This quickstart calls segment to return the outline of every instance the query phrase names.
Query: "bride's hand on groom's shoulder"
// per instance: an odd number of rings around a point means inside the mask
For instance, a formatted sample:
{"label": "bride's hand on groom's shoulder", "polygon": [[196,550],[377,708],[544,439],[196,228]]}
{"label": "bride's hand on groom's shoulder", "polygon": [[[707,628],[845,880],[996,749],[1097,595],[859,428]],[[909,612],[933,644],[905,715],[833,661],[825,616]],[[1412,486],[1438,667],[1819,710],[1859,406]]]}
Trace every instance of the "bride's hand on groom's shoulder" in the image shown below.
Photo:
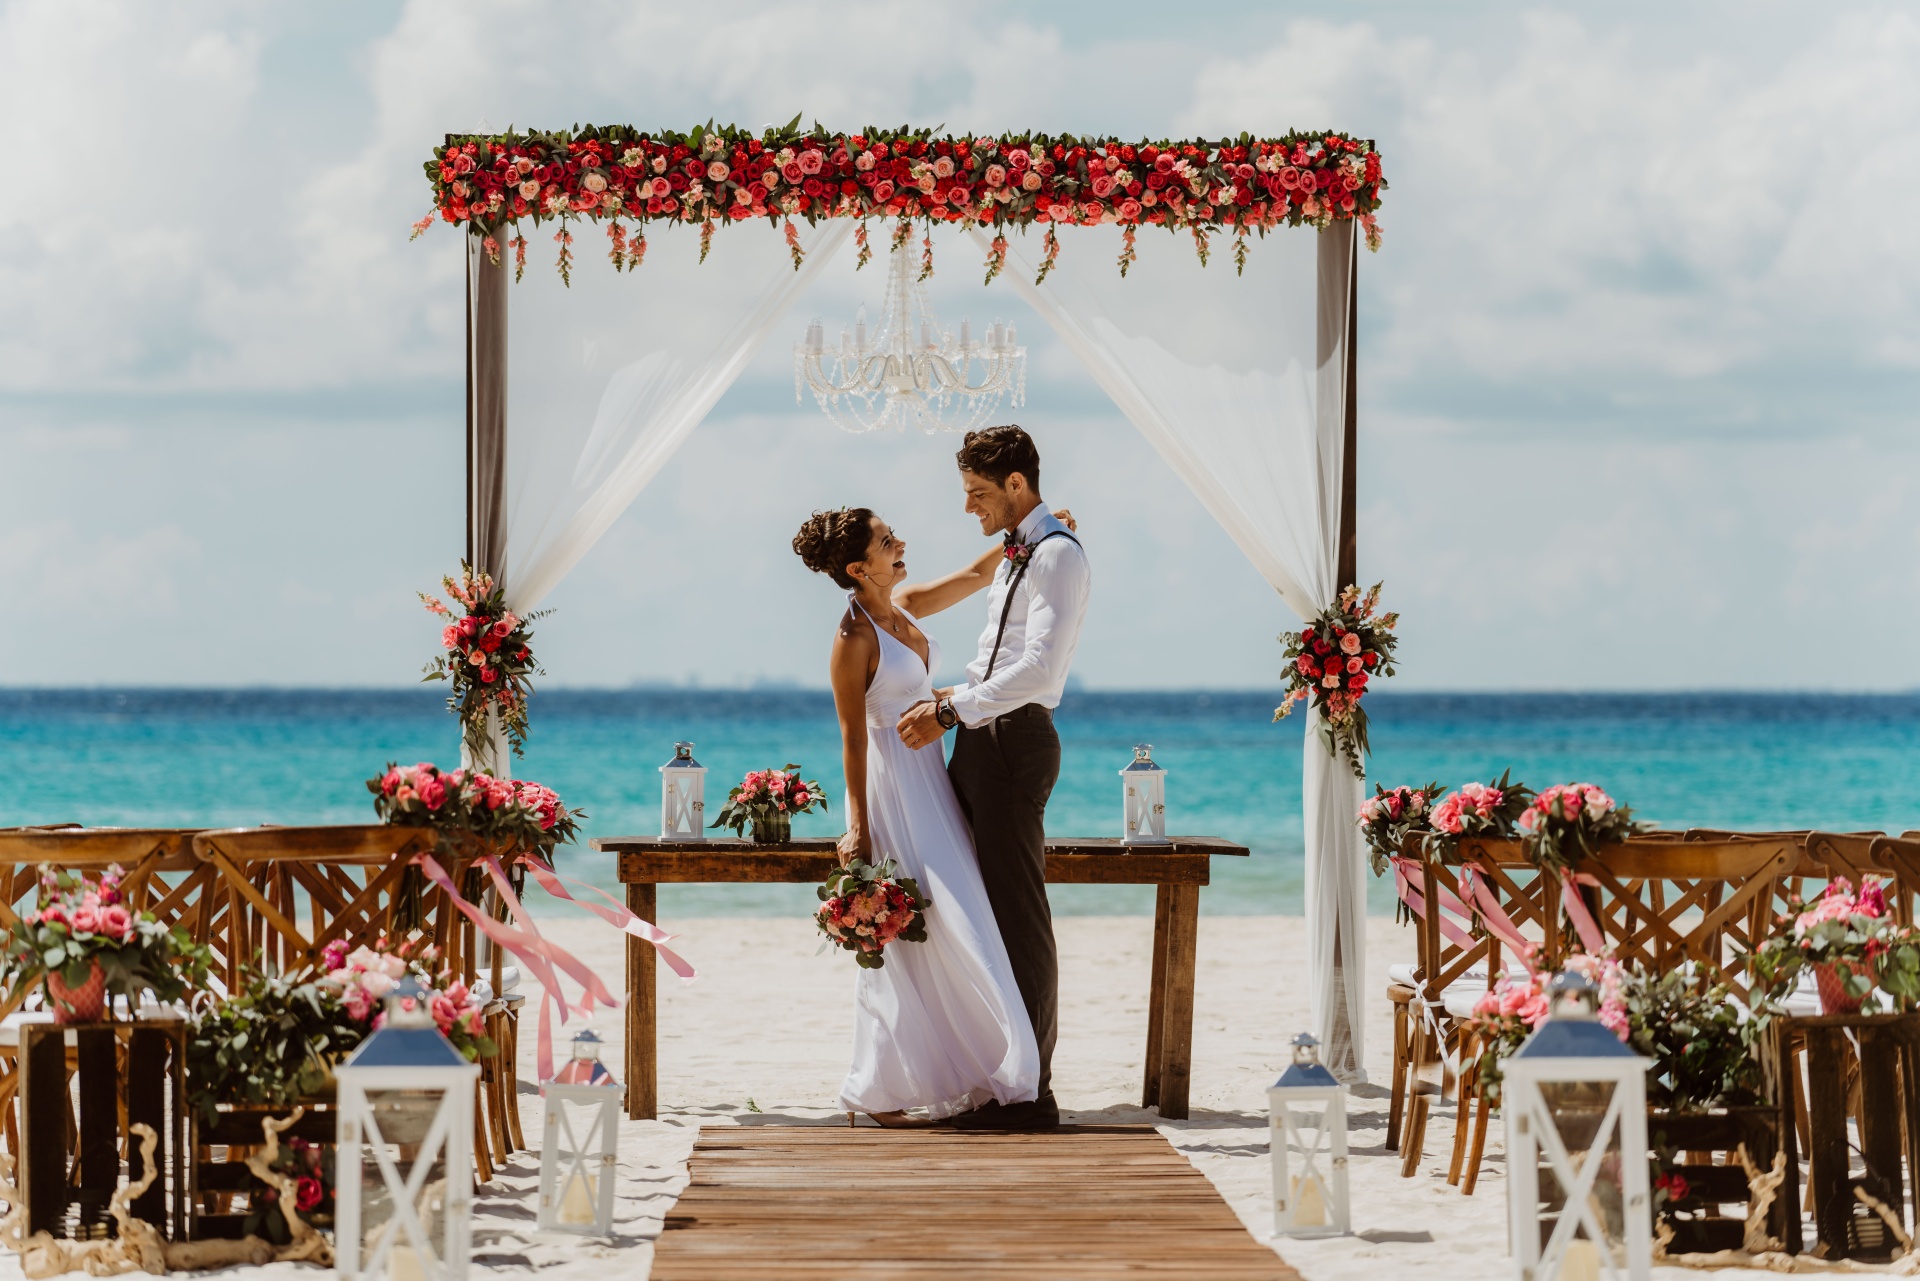
{"label": "bride's hand on groom's shoulder", "polygon": [[836,848],[841,865],[845,866],[857,860],[870,862],[871,842],[863,827],[862,829],[851,829],[840,838]]}
{"label": "bride's hand on groom's shoulder", "polygon": [[1053,516],[1063,524],[1072,532],[1077,532],[1077,524],[1070,510],[1063,508],[1052,511]]}

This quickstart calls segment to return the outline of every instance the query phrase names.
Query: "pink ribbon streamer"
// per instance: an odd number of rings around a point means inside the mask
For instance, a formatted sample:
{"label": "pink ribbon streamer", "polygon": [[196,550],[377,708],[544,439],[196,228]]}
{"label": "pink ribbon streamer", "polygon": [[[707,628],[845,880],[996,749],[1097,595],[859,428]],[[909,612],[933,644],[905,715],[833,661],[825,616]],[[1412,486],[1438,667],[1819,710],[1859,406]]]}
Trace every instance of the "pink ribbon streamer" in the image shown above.
{"label": "pink ribbon streamer", "polygon": [[1500,905],[1497,898],[1482,880],[1478,868],[1469,863],[1462,870],[1460,881],[1460,897],[1473,903],[1488,930],[1514,951],[1517,958],[1525,961],[1532,956],[1536,949],[1520,932],[1518,928]]}
{"label": "pink ribbon streamer", "polygon": [[[1395,873],[1399,897],[1412,913],[1421,920],[1427,919],[1426,900],[1423,891],[1415,885],[1408,869],[1420,870],[1421,865],[1418,860],[1405,856],[1394,856],[1391,860]],[[1471,947],[1474,942],[1470,934],[1449,919],[1449,912],[1463,919],[1470,918],[1470,913],[1445,886],[1438,886],[1436,896],[1439,900],[1441,914],[1437,923],[1443,935],[1458,947]]]}
{"label": "pink ribbon streamer", "polygon": [[[535,856],[527,854],[520,859],[544,890],[555,897],[571,902],[597,915],[620,930],[653,946],[659,956],[677,976],[688,983],[698,976],[690,964],[665,945],[676,937],[639,917],[598,887],[587,883],[562,877],[549,865]],[[564,887],[568,880],[577,887],[607,900],[606,906],[577,899]]]}
{"label": "pink ribbon streamer", "polygon": [[1605,950],[1605,940],[1578,890],[1576,883],[1598,887],[1598,881],[1589,874],[1569,873],[1565,874],[1562,884],[1562,902],[1586,951],[1591,955],[1599,956]]}
{"label": "pink ribbon streamer", "polygon": [[590,1016],[596,1000],[612,1009],[619,1004],[597,976],[576,957],[538,934],[494,859],[482,859],[518,919],[529,928],[517,929],[498,921],[465,899],[445,869],[430,855],[422,853],[413,859],[426,877],[448,894],[450,902],[493,942],[515,956],[533,972],[542,989],[536,1046],[538,1078],[543,1081],[552,1078],[552,1059],[550,1007],[558,1005],[563,1025],[569,1010],[555,969],[559,968],[575,979],[583,989],[580,1012]]}

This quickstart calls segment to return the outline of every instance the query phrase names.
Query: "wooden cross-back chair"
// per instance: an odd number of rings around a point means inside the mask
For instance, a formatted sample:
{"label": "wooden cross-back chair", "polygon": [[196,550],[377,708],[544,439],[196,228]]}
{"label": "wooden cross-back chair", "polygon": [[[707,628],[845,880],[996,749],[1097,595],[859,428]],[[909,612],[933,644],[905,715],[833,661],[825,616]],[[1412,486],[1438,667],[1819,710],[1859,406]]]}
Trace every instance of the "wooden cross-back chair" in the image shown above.
{"label": "wooden cross-back chair", "polygon": [[[202,832],[193,841],[194,853],[216,877],[215,894],[222,899],[227,983],[238,984],[243,967],[260,957],[284,973],[300,973],[317,966],[327,945],[341,939],[351,948],[376,945],[383,937],[396,944],[404,932],[396,918],[415,889],[420,913],[412,925],[439,948],[446,963],[471,979],[470,930],[437,886],[419,883],[412,856],[436,853],[432,830],[381,824],[224,829]],[[464,877],[465,860],[439,857],[458,884]]]}
{"label": "wooden cross-back chair", "polygon": [[1790,835],[1759,835],[1690,840],[1682,836],[1641,836],[1604,848],[1571,869],[1583,884],[1583,894],[1609,949],[1617,960],[1658,972],[1690,967],[1702,982],[1723,984],[1742,1002],[1749,1001],[1748,955],[1771,935],[1777,883],[1799,866],[1804,844]]}
{"label": "wooden cross-back chair", "polygon": [[[1717,834],[1713,837],[1643,836],[1610,846],[1569,869],[1604,944],[1617,960],[1659,970],[1690,966],[1702,981],[1725,983],[1744,1001],[1745,953],[1768,935],[1777,880],[1797,864],[1802,843],[1793,836]],[[1531,894],[1525,895],[1515,867],[1528,867],[1515,841],[1483,858],[1483,873],[1497,885],[1503,905],[1510,897],[1543,931],[1539,965],[1557,968],[1578,940],[1563,914],[1562,878],[1549,872],[1535,872]],[[1460,1090],[1462,1100],[1449,1181],[1460,1183],[1465,1194],[1473,1193],[1491,1119],[1489,1101],[1471,1066]],[[1468,1125],[1468,1093],[1477,1099]],[[1523,916],[1509,908],[1518,925]]]}
{"label": "wooden cross-back chair", "polygon": [[[440,887],[425,879],[413,865],[415,854],[432,854],[470,903],[479,903],[483,890],[474,852],[441,851],[431,829],[386,825],[233,828],[199,833],[193,840],[194,852],[220,879],[214,892],[224,897],[229,983],[238,984],[244,964],[259,956],[288,974],[319,967],[325,947],[339,939],[350,948],[399,943],[407,934],[428,940],[439,950],[440,964],[471,984],[476,976],[477,930]],[[501,1054],[483,1062],[475,1118],[474,1148],[478,1179],[489,1181],[494,1162],[504,1162],[516,1146],[524,1146],[517,1109],[517,1072],[510,1055],[517,1047],[517,1021],[522,999],[497,995],[484,1009],[489,1034],[501,1047]]]}
{"label": "wooden cross-back chair", "polygon": [[[1452,898],[1464,870],[1472,867],[1534,955],[1552,952],[1557,934],[1557,882],[1536,872],[1523,860],[1518,842],[1468,838],[1451,852],[1422,856],[1417,889],[1427,907],[1424,916],[1416,914],[1416,963],[1402,991],[1389,990],[1396,1005],[1395,1055],[1389,1119],[1390,1137],[1401,1145],[1403,1178],[1417,1173],[1434,1094],[1444,1095],[1449,1074],[1456,1078],[1456,1098],[1464,1117],[1471,1086],[1473,1047],[1461,1024],[1479,998],[1522,958],[1512,957],[1498,933],[1481,927],[1476,906]],[[1438,1085],[1420,1080],[1420,1067],[1437,1058],[1442,1066]],[[1460,1124],[1449,1181],[1458,1179]]]}
{"label": "wooden cross-back chair", "polygon": [[[75,825],[0,829],[0,929],[10,929],[22,914],[36,909],[42,869],[95,877],[116,864],[124,871],[121,890],[132,909],[150,911],[163,923],[185,926],[198,936],[204,928],[203,915],[210,876],[191,852],[192,829],[123,828],[82,828]],[[48,1016],[41,1014],[18,1014],[38,990],[21,988],[0,1002],[0,1127],[9,1151],[18,1153],[18,1124],[14,1106],[18,1088],[18,1049],[21,1021]]]}

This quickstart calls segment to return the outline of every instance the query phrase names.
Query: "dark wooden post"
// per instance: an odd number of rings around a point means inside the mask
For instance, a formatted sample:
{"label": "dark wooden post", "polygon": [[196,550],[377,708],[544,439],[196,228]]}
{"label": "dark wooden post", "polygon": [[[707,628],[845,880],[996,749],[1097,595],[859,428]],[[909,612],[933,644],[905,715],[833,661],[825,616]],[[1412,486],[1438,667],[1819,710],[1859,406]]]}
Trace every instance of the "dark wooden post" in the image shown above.
{"label": "dark wooden post", "polygon": [[1337,572],[1339,588],[1357,585],[1357,286],[1358,236],[1351,236],[1345,352],[1346,357],[1342,479]]}

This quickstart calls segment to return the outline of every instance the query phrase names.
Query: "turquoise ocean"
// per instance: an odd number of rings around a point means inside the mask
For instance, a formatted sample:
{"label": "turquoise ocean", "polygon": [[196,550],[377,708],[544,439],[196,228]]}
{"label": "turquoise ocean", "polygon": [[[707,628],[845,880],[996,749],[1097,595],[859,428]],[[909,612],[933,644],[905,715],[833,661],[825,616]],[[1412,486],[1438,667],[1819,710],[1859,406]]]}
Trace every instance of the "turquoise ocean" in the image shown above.
{"label": "turquoise ocean", "polygon": [[[1532,787],[1574,780],[1595,782],[1662,827],[1920,829],[1920,695],[1372,693],[1372,779],[1390,784],[1487,780],[1507,768]],[[92,825],[210,826],[372,821],[365,781],[390,761],[458,764],[458,730],[434,690],[12,690],[0,691],[0,826],[71,821]],[[1056,717],[1063,743],[1063,771],[1047,813],[1053,835],[1118,835],[1121,768],[1141,741],[1167,769],[1169,831],[1228,837],[1251,848],[1250,859],[1217,859],[1202,910],[1219,914],[1299,913],[1303,863],[1300,722],[1271,723],[1272,693],[1071,693]],[[534,700],[533,733],[516,775],[553,785],[570,805],[587,811],[590,836],[658,832],[659,767],[679,739],[693,740],[714,800],[747,770],[795,761],[829,788],[833,811],[797,820],[800,835],[840,832],[839,744],[828,693],[801,690],[545,690]],[[662,916],[807,913],[814,897],[806,886],[662,887]],[[1149,913],[1151,887],[1054,887],[1055,911],[1072,914]],[[611,858],[583,848],[562,852],[563,868],[616,891]],[[1391,911],[1388,887],[1373,883],[1371,910]]]}

